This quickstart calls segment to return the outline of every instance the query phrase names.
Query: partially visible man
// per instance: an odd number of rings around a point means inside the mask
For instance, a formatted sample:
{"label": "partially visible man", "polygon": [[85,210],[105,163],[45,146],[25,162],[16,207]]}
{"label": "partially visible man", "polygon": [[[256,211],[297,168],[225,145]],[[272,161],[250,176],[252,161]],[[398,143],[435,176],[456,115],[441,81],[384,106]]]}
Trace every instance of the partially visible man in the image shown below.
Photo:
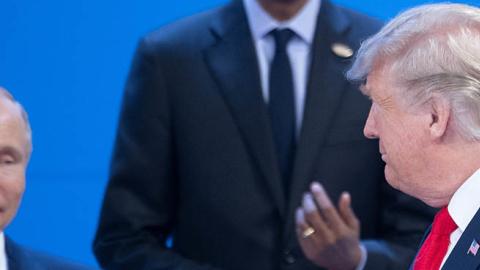
{"label": "partially visible man", "polygon": [[13,96],[7,91],[0,87],[0,231],[0,270],[77,270],[88,269],[79,265],[75,265],[47,255],[24,248],[14,242],[2,232],[13,219],[19,206],[25,187],[25,173],[32,149],[31,136],[31,131],[27,115],[20,104],[14,100]]}
{"label": "partially visible man", "polygon": [[[480,237],[480,131],[480,9],[461,4],[434,4],[417,7],[400,14],[384,27],[380,32],[364,42],[348,75],[352,79],[366,82],[361,89],[373,101],[364,130],[365,137],[380,140],[379,150],[386,165],[384,173],[389,184],[395,188],[420,199],[430,206],[441,208],[426,236],[413,264],[413,269],[480,269],[479,241]],[[315,255],[320,253],[322,243],[329,239],[329,231],[340,231],[347,234],[355,233],[357,226],[354,214],[350,211],[348,194],[341,198],[339,203],[340,213],[331,213],[332,203],[317,185],[314,196],[321,211],[306,215],[310,207],[307,203],[300,209],[297,221],[299,232],[311,227],[316,231],[310,238],[299,237],[303,248],[312,260],[318,262]],[[339,220],[345,220],[352,225],[333,229],[327,225],[336,224]]]}

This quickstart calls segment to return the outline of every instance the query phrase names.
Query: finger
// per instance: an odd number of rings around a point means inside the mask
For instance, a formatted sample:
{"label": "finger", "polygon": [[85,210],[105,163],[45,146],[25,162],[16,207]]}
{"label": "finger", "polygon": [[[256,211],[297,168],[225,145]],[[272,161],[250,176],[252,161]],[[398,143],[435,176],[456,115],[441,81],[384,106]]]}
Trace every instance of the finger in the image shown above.
{"label": "finger", "polygon": [[325,237],[331,234],[330,230],[323,219],[318,210],[315,204],[312,194],[306,193],[303,198],[302,203],[305,219],[306,223],[313,227],[319,236]]}
{"label": "finger", "polygon": [[331,229],[335,231],[345,225],[334,206],[325,190],[322,185],[315,181],[311,186],[311,190],[314,197],[320,209],[325,221]]}
{"label": "finger", "polygon": [[305,238],[303,234],[308,228],[311,228],[309,224],[306,221],[304,212],[302,208],[297,208],[295,215],[296,225],[297,229],[297,233],[300,239],[301,238]]}
{"label": "finger", "polygon": [[338,204],[339,211],[341,216],[346,223],[349,227],[354,229],[359,230],[360,225],[358,220],[352,208],[351,207],[351,197],[349,193],[347,192],[343,192],[340,197]]}
{"label": "finger", "polygon": [[300,245],[302,249],[305,254],[308,254],[315,250],[315,246],[316,242],[314,237],[316,232],[310,235],[306,236],[305,235],[306,230],[313,228],[309,226],[306,221],[305,218],[304,210],[302,208],[298,208],[296,211],[295,215],[297,232],[297,238]]}
{"label": "finger", "polygon": [[301,229],[308,227],[308,225],[305,220],[303,209],[299,207],[299,208],[296,209],[295,216],[296,225]]}

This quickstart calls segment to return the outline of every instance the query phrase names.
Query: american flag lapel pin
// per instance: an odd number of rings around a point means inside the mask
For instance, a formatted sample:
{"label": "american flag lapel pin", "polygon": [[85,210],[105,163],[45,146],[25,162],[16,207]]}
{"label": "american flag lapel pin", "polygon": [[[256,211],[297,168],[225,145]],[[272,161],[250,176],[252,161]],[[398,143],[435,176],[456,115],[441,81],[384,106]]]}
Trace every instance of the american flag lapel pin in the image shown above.
{"label": "american flag lapel pin", "polygon": [[474,239],[473,240],[467,252],[467,256],[469,254],[473,254],[471,255],[476,256],[478,251],[480,247],[479,243]]}

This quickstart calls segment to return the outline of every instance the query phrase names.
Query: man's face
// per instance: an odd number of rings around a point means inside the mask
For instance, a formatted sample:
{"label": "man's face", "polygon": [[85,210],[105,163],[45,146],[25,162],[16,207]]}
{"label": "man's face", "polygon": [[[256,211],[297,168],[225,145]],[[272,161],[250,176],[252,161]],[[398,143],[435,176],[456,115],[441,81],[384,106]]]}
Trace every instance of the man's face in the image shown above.
{"label": "man's face", "polygon": [[25,187],[25,172],[28,161],[29,154],[28,150],[29,140],[27,133],[26,125],[21,116],[20,108],[10,101],[0,96],[0,230],[4,229],[14,217],[19,206]]}
{"label": "man's face", "polygon": [[[393,84],[389,82],[389,77],[380,72],[372,72],[368,77],[365,87],[367,94],[372,98],[372,104],[368,118],[364,128],[364,133],[367,138],[379,138],[379,150],[386,165],[385,170],[385,175],[386,179],[391,186],[415,197],[420,198],[423,196],[418,192],[424,192],[425,187],[421,187],[422,181],[425,177],[425,169],[427,160],[425,150],[428,146],[428,129],[425,128],[426,113],[408,111],[404,104],[399,102],[398,95],[392,87]],[[428,183],[424,181],[423,184]]]}

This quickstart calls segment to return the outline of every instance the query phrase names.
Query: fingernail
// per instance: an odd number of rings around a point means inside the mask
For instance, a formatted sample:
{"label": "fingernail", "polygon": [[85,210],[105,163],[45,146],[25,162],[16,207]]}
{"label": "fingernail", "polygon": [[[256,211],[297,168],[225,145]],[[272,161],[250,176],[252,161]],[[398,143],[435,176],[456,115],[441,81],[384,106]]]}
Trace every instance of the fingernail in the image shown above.
{"label": "fingernail", "polygon": [[296,213],[296,219],[297,223],[303,223],[304,221],[304,214],[301,208],[297,208]]}
{"label": "fingernail", "polygon": [[329,198],[327,193],[321,184],[317,183],[314,185],[312,185],[312,192],[315,196],[315,198],[317,202],[320,209],[324,209],[332,207],[332,204]]}
{"label": "fingernail", "polygon": [[324,191],[323,187],[320,183],[316,182],[313,182],[311,186],[311,188],[312,192],[316,192],[317,193],[322,192]]}
{"label": "fingernail", "polygon": [[312,212],[316,211],[316,207],[311,194],[306,194],[303,199],[303,204],[304,210],[308,212]]}

